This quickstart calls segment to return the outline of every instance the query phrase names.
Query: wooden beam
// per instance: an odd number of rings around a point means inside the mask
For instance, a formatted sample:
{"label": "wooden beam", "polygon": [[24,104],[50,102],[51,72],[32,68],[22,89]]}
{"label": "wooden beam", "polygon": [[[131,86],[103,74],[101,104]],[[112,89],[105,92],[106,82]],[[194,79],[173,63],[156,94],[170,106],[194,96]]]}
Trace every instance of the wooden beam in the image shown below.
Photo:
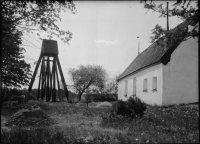
{"label": "wooden beam", "polygon": [[55,67],[56,76],[57,80],[58,91],[58,95],[61,102],[62,101],[61,97],[60,93],[61,95],[60,90],[59,77],[58,76],[57,67]]}
{"label": "wooden beam", "polygon": [[58,67],[60,74],[62,82],[65,92],[67,100],[68,100],[68,93],[67,86],[65,82],[65,81],[61,67],[60,62],[58,56],[55,57],[58,65]]}
{"label": "wooden beam", "polygon": [[47,88],[47,75],[48,71],[47,67],[48,69],[47,64],[47,60],[45,63],[45,88],[44,86],[45,90],[45,95],[46,101],[48,101]]}
{"label": "wooden beam", "polygon": [[37,73],[39,65],[40,65],[40,62],[42,58],[42,54],[40,54],[39,58],[34,71],[30,84],[28,89],[29,93],[31,93],[32,87]]}
{"label": "wooden beam", "polygon": [[[50,100],[52,96],[52,80],[53,68],[52,69],[49,61],[49,70],[50,84],[50,88],[49,90]],[[53,67],[53,66],[52,65],[52,67]]]}
{"label": "wooden beam", "polygon": [[56,68],[55,70],[56,66],[56,60],[54,57],[53,66],[53,71],[52,69],[53,73],[52,71],[53,77],[53,88],[52,101],[55,102],[56,100],[56,89],[55,80],[55,76]]}
{"label": "wooden beam", "polygon": [[39,79],[38,92],[37,99],[41,98],[40,97],[40,89],[41,85],[40,87],[41,83],[42,79],[41,81],[42,73],[42,65],[41,67]]}
{"label": "wooden beam", "polygon": [[48,62],[49,58],[48,56],[47,60],[47,64],[46,75],[47,84],[46,85],[46,100],[47,102],[50,101],[49,88],[49,69],[50,65],[49,67],[49,60]]}
{"label": "wooden beam", "polygon": [[41,66],[42,72],[42,87],[41,91],[42,95],[41,93],[41,98],[43,101],[45,94],[45,63],[43,58],[42,64],[42,68]]}
{"label": "wooden beam", "polygon": [[53,60],[44,60],[47,61],[53,62]]}

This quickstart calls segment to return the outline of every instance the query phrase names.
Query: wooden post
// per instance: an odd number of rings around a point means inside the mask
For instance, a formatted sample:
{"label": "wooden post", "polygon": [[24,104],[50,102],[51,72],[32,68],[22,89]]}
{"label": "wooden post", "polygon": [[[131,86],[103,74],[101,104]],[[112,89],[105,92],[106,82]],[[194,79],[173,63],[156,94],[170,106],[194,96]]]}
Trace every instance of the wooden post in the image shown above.
{"label": "wooden post", "polygon": [[44,94],[45,98],[46,100],[47,90],[47,64],[46,63],[48,62],[44,61],[45,68],[44,77],[44,92],[45,96]]}
{"label": "wooden post", "polygon": [[56,65],[56,61],[54,57],[53,66],[53,73],[52,71],[53,79],[53,90],[52,101],[55,102],[56,100],[55,96],[56,98],[56,92],[55,79],[55,74],[56,68],[55,70]]}
{"label": "wooden post", "polygon": [[45,68],[44,77],[44,81],[45,83],[44,88],[45,98],[47,101],[47,61],[44,61]]}
{"label": "wooden post", "polygon": [[[49,92],[50,97],[54,97],[52,96],[52,76],[53,76],[53,68],[52,69],[50,64],[50,69],[49,69],[49,72],[50,72],[50,91]],[[52,66],[52,67],[54,67]],[[50,99],[52,99],[50,98]],[[50,61],[51,62],[51,61]]]}
{"label": "wooden post", "polygon": [[[56,81],[57,79],[57,83],[59,98],[61,102],[62,100],[62,98],[60,96],[60,92],[61,92],[59,80],[58,71],[59,69],[61,79],[67,99],[68,101],[68,92],[67,87],[63,74],[58,56],[58,49],[57,42],[53,40],[46,40],[44,39],[42,44],[42,48],[41,53],[32,77],[29,87],[29,92],[31,92],[32,88],[38,69],[42,59],[42,61],[39,79],[38,92],[37,99],[41,98],[42,100],[45,98],[47,102],[51,100],[54,102],[55,100],[56,102]],[[53,57],[53,60],[50,59],[50,57]],[[58,69],[57,67],[58,64]]]}
{"label": "wooden post", "polygon": [[55,57],[58,64],[58,67],[60,74],[62,82],[65,92],[67,100],[68,100],[68,92],[65,81],[62,71],[60,63],[58,56]]}
{"label": "wooden post", "polygon": [[58,91],[58,95],[61,102],[62,100],[61,101],[61,97],[60,93],[61,95],[60,90],[59,77],[58,76],[57,67],[55,65],[55,69],[57,81]]}
{"label": "wooden post", "polygon": [[40,97],[40,89],[41,85],[40,87],[41,83],[41,79],[42,71],[42,67],[41,67],[39,79],[38,92],[37,99],[41,98]]}
{"label": "wooden post", "polygon": [[44,73],[43,75],[44,71],[43,73],[44,69],[43,67],[44,67],[43,59],[45,58],[42,59],[41,68],[41,85],[40,96],[41,100],[43,96],[43,87],[44,83],[43,81],[43,77]]}
{"label": "wooden post", "polygon": [[41,93],[41,98],[43,101],[45,94],[45,65],[44,56],[43,58],[42,65],[41,70],[42,68],[42,87],[41,91],[42,95]]}
{"label": "wooden post", "polygon": [[49,88],[49,66],[50,68],[49,63],[49,56],[47,56],[47,66],[46,73],[47,71],[46,76],[47,83],[46,86],[46,100],[47,102],[50,101]]}
{"label": "wooden post", "polygon": [[29,93],[31,93],[32,87],[37,73],[40,62],[42,58],[42,54],[40,54],[40,56],[36,65],[36,67],[34,71],[33,76],[32,78],[28,89]]}

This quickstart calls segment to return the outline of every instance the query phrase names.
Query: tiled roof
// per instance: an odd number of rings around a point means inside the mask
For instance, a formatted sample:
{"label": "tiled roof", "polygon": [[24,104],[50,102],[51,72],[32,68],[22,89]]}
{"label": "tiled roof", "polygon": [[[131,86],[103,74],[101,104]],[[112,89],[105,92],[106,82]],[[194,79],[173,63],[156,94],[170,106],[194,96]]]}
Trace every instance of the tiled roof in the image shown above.
{"label": "tiled roof", "polygon": [[[118,81],[127,76],[137,72],[142,69],[149,66],[153,65],[157,63],[161,63],[166,64],[170,59],[171,54],[177,47],[180,43],[174,44],[173,46],[167,47],[166,44],[163,43],[163,45],[158,44],[155,42],[152,44],[145,50],[136,57],[131,64],[127,67],[123,73],[119,76]],[[179,27],[180,29],[187,28],[189,24],[191,25],[195,25],[189,20],[186,20],[186,21],[180,24],[173,29],[169,31],[173,33],[174,33],[178,31]],[[160,41],[164,42],[161,37],[158,41]]]}

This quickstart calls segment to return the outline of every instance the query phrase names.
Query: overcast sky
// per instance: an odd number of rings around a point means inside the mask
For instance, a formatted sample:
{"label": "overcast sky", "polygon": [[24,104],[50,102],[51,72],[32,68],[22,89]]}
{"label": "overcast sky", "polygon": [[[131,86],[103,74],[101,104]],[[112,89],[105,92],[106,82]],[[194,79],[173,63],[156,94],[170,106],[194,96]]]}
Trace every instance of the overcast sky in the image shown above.
{"label": "overcast sky", "polygon": [[[71,84],[68,72],[69,68],[75,68],[79,65],[85,65],[89,64],[100,65],[106,70],[110,78],[112,78],[119,74],[121,74],[127,67],[136,57],[138,54],[138,43],[139,39],[137,39],[138,35],[140,38],[140,52],[146,49],[152,43],[149,43],[151,34],[151,30],[158,24],[166,28],[166,19],[162,18],[158,18],[159,14],[155,12],[150,11],[146,13],[148,10],[143,8],[143,4],[138,1],[94,1],[96,2],[88,1],[74,1],[77,10],[77,14],[70,14],[70,12],[63,12],[61,15],[62,20],[59,24],[60,29],[66,30],[70,30],[73,34],[73,38],[69,41],[69,45],[64,43],[57,38],[53,38],[58,42],[59,53],[59,57],[66,82],[67,84]],[[38,60],[40,54],[42,41],[36,36],[34,34],[29,36],[25,34],[24,38],[30,41],[29,47],[25,47],[26,49],[25,56],[27,62],[32,64],[32,72],[35,68],[34,61]],[[182,21],[175,17],[169,19],[169,27],[173,28]],[[37,77],[34,83],[33,88],[37,88],[38,84],[38,79]],[[168,6],[171,6],[176,1],[170,1]],[[166,5],[165,1],[160,2]],[[155,3],[161,3],[156,1]],[[39,76],[39,69],[38,74]]]}

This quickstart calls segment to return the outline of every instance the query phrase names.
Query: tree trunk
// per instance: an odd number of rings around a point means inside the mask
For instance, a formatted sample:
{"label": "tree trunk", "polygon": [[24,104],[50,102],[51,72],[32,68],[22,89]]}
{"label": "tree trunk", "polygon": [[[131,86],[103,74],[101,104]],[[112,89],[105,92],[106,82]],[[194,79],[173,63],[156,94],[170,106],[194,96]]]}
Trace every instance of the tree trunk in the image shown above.
{"label": "tree trunk", "polygon": [[79,103],[81,100],[81,98],[82,94],[79,94],[78,97],[79,99]]}

